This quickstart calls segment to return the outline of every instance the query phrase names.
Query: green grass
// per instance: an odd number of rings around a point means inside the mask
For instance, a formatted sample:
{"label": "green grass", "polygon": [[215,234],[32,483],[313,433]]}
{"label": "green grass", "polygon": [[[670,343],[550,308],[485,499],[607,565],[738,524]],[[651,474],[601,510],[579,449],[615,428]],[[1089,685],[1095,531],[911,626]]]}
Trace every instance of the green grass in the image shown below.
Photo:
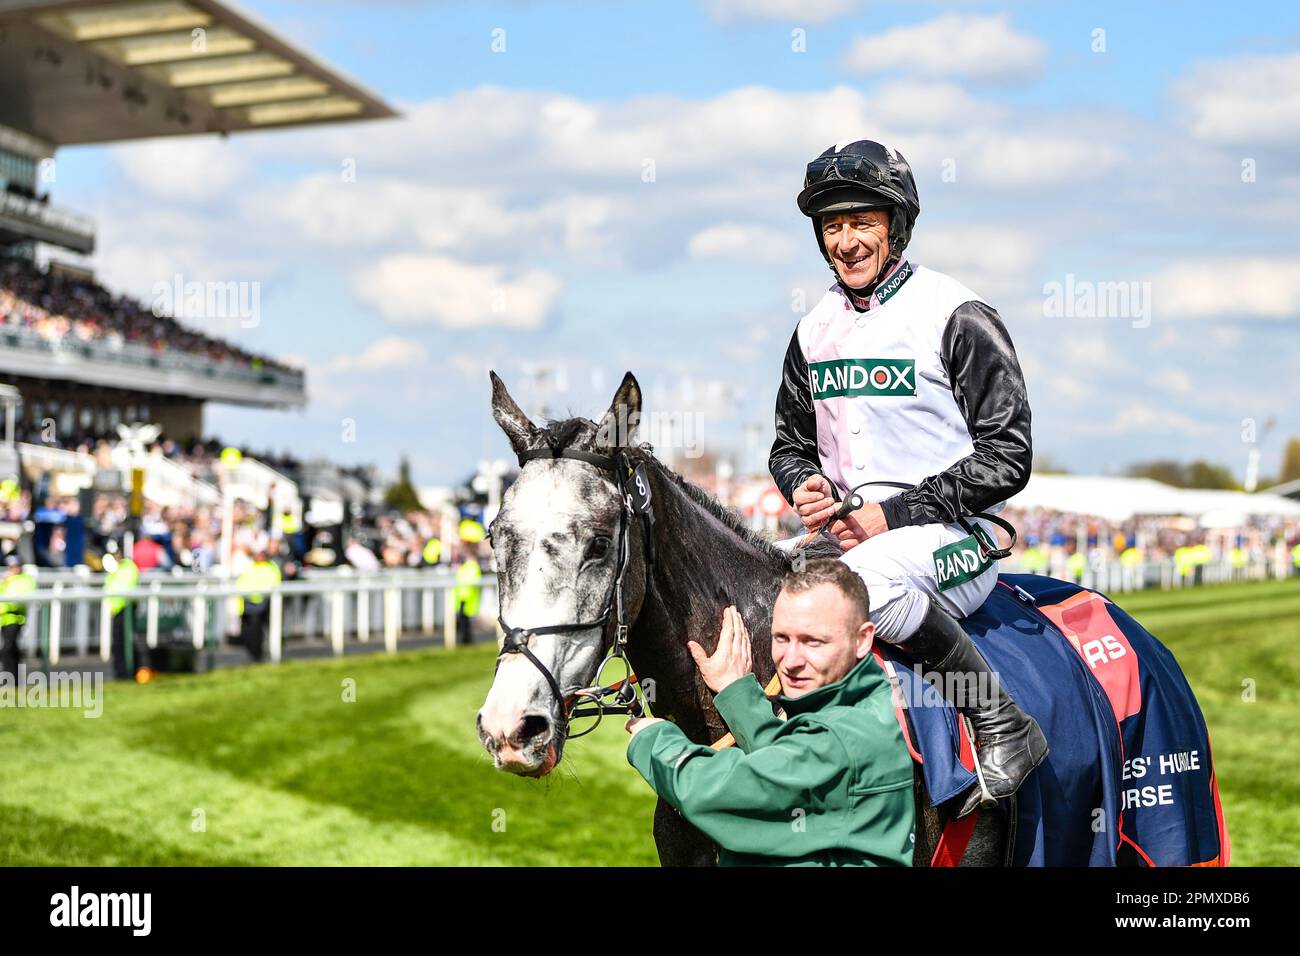
{"label": "green grass", "polygon": [[[624,759],[625,735],[618,720],[571,744],[561,767],[546,781],[522,780],[494,771],[473,732],[473,716],[491,680],[493,648],[478,647],[450,652],[434,651],[287,664],[166,678],[152,685],[107,684],[102,718],[87,720],[75,709],[0,710],[0,865],[409,864],[513,865],[655,864],[650,833],[653,795]],[[1295,648],[1300,645],[1300,580],[1125,596],[1121,603],[1177,654],[1207,715],[1236,865],[1293,864],[1300,856],[1300,773],[1295,766],[1300,697]],[[355,680],[355,703],[344,702],[344,683]],[[1253,680],[1255,701],[1243,700],[1243,681]],[[205,829],[195,830],[195,810],[202,810]]]}

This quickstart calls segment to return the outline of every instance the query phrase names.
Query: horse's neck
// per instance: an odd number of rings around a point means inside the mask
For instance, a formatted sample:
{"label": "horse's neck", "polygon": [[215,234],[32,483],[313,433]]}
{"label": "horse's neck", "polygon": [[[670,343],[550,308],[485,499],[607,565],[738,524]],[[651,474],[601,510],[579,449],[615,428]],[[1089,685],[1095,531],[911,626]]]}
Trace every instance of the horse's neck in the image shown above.
{"label": "horse's neck", "polygon": [[723,725],[687,648],[687,641],[695,641],[711,654],[717,644],[724,608],[735,604],[750,633],[755,674],[764,686],[774,673],[770,649],[771,610],[785,562],[765,549],[757,547],[688,495],[671,476],[651,467],[650,471],[655,518],[656,560],[642,607],[633,628],[629,648],[639,675],[653,679],[656,699],[651,704],[657,714],[673,717],[691,737],[701,740],[721,735]]}

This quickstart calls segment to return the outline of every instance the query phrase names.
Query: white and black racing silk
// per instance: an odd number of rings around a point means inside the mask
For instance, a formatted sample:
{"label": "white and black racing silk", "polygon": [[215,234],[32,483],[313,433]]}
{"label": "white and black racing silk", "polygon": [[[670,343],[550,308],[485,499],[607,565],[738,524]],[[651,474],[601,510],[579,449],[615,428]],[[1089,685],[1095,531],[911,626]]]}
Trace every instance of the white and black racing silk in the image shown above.
{"label": "white and black racing silk", "polygon": [[951,521],[974,512],[996,510],[1027,481],[1031,457],[1029,408],[1022,375],[1006,330],[994,309],[954,278],[903,260],[858,309],[838,282],[798,324],[788,351],[777,406],[777,436],[770,463],[774,478],[787,499],[811,473],[825,474],[842,497],[864,481],[892,481],[915,486],[908,492],[870,484],[859,491],[867,501],[882,501],[889,527]]}

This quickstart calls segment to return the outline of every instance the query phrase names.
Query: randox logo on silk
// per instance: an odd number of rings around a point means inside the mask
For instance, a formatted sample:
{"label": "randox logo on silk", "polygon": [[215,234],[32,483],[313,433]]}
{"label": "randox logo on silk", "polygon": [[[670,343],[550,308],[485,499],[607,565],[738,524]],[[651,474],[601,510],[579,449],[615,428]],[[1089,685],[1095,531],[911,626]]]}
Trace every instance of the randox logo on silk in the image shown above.
{"label": "randox logo on silk", "polygon": [[938,591],[944,591],[975,579],[991,566],[988,560],[982,553],[975,535],[970,535],[960,540],[936,550],[933,554]]}
{"label": "randox logo on silk", "polygon": [[916,396],[915,359],[842,359],[810,363],[809,368],[814,399],[818,400],[839,397],[872,396]]}
{"label": "randox logo on silk", "polygon": [[887,282],[877,289],[875,294],[878,301],[881,305],[894,294],[912,275],[912,269],[909,262],[904,262],[894,275]]}

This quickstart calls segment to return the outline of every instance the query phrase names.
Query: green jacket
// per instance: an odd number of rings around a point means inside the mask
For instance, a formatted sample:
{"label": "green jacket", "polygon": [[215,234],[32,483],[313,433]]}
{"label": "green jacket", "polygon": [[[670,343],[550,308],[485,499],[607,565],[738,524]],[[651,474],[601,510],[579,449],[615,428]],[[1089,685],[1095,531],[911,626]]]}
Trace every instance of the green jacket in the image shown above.
{"label": "green jacket", "polygon": [[789,719],[780,720],[753,674],[734,682],[714,697],[714,703],[738,742],[736,747],[718,751],[692,741],[673,723],[655,724],[638,733],[629,744],[628,760],[659,795],[720,846],[721,865],[911,865],[914,845],[915,819],[912,764],[895,716],[888,679],[870,654],[841,679],[796,699],[778,698]]}

